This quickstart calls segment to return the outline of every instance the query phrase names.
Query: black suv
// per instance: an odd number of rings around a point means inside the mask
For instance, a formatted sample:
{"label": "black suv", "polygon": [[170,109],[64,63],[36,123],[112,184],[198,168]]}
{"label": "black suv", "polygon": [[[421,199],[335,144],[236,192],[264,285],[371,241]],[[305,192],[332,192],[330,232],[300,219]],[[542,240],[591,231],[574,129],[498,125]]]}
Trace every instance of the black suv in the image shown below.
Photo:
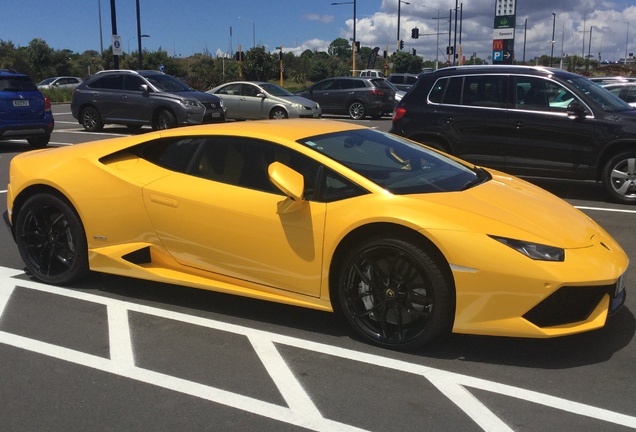
{"label": "black suv", "polygon": [[123,124],[133,131],[145,125],[149,125],[156,129],[165,129],[178,126],[220,122],[225,122],[225,112],[222,100],[217,96],[194,90],[181,81],[169,75],[154,71],[109,70],[99,72],[80,84],[73,92],[71,103],[72,114],[87,131],[97,131],[102,129],[104,124]]}
{"label": "black suv", "polygon": [[51,104],[48,98],[44,97],[35,84],[28,76],[8,69],[0,69],[0,140],[17,139],[26,139],[31,146],[36,148],[45,147],[48,143],[54,127],[54,121],[51,109]]}
{"label": "black suv", "polygon": [[395,89],[385,82],[385,78],[379,77],[336,77],[322,80],[307,89],[296,94],[319,103],[323,114],[348,114],[353,120],[362,120],[368,115],[374,118],[379,118],[384,114],[390,115],[395,105]]}
{"label": "black suv", "polygon": [[391,132],[420,142],[477,164],[487,166],[518,175],[593,180],[602,181],[609,195],[618,202],[636,204],[636,110],[614,95],[584,77],[554,68],[516,66],[464,66],[445,68],[422,76],[395,108]]}
{"label": "black suv", "polygon": [[415,74],[401,73],[390,74],[386,79],[398,89],[404,91],[408,91],[416,82],[419,76]]}

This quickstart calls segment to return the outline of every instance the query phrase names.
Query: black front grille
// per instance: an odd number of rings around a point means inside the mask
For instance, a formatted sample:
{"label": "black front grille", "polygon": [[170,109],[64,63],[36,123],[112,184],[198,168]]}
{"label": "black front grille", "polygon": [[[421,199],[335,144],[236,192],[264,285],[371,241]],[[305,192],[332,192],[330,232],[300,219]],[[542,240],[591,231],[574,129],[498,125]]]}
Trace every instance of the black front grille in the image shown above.
{"label": "black front grille", "polygon": [[615,287],[611,286],[575,287],[563,287],[556,291],[534,307],[523,316],[527,320],[540,327],[548,327],[562,325],[586,320],[598,305],[605,294],[612,294]]}

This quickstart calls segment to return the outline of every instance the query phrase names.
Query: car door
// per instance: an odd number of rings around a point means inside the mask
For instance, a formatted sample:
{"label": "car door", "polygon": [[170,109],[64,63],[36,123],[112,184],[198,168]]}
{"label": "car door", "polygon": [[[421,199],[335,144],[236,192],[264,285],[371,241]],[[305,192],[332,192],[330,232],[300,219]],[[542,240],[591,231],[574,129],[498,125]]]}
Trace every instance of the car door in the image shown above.
{"label": "car door", "polygon": [[123,75],[119,74],[110,74],[100,78],[91,84],[89,88],[91,93],[91,101],[97,108],[103,121],[106,123],[121,116],[122,107],[122,103],[121,95],[123,87]]}
{"label": "car door", "polygon": [[142,91],[141,86],[146,83],[139,76],[133,75],[125,75],[121,95],[121,103],[117,112],[118,118],[125,122],[132,124],[150,124],[152,119],[152,115],[154,108],[154,104],[148,102],[149,96],[148,92]]}
{"label": "car door", "polygon": [[242,83],[231,83],[220,88],[215,94],[223,99],[223,102],[226,109],[226,117],[233,119],[243,119],[245,118],[240,105],[242,97],[241,92]]}
{"label": "car door", "polygon": [[[261,285],[265,290],[271,287],[319,297],[322,272],[322,248],[327,204],[307,201],[301,209],[292,213],[277,213],[278,205],[287,198],[270,183],[266,171],[269,162],[276,160],[294,166],[304,166],[306,185],[310,185],[314,180],[311,173],[318,173],[317,164],[269,142],[233,137],[198,137],[199,146],[187,172],[166,176],[145,187],[143,194],[149,216],[163,245],[180,264],[224,276]],[[187,140],[171,144],[173,149]]]}
{"label": "car door", "polygon": [[428,116],[431,127],[429,131],[448,137],[452,147],[452,153],[466,160],[476,164],[499,169],[505,169],[505,157],[508,145],[507,131],[508,127],[506,97],[507,75],[470,75],[454,77],[440,81],[432,92],[430,98],[433,103],[439,98],[441,104],[432,106],[423,116]]}
{"label": "car door", "polygon": [[245,118],[252,119],[259,119],[268,118],[268,111],[269,113],[267,99],[256,95],[260,94],[264,94],[260,88],[255,85],[248,83],[244,83],[241,87],[241,92],[242,98],[240,102],[240,109]]}
{"label": "car door", "polygon": [[506,154],[506,167],[511,173],[528,175],[539,174],[544,176],[552,172],[559,176],[571,176],[575,169],[581,168],[589,150],[596,148],[596,132],[592,130],[594,122],[568,117],[567,106],[576,96],[561,84],[547,78],[534,76],[512,76],[512,87],[516,96],[514,105],[509,111],[509,144]]}
{"label": "car door", "polygon": [[332,112],[338,109],[336,102],[337,98],[334,96],[334,92],[337,90],[335,86],[336,79],[326,79],[317,83],[311,87],[308,95],[302,95],[313,101],[318,103],[324,112]]}

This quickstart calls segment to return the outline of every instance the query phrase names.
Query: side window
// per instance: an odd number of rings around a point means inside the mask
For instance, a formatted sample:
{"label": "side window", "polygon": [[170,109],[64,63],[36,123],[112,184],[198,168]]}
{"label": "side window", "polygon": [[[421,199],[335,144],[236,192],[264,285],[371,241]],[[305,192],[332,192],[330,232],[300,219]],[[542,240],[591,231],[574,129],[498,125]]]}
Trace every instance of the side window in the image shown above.
{"label": "side window", "polygon": [[218,94],[236,95],[240,94],[240,90],[241,84],[231,84],[226,86],[219,90]]}
{"label": "side window", "polygon": [[451,79],[446,78],[442,79],[439,79],[434,85],[429,94],[428,98],[430,102],[435,103],[441,103],[443,94],[444,94],[447,85],[450,80]]}
{"label": "side window", "polygon": [[453,104],[457,105],[461,104],[462,86],[463,81],[463,77],[452,77],[450,79],[443,96],[443,104]]}
{"label": "side window", "polygon": [[140,86],[144,84],[144,81],[140,78],[136,76],[125,76],[124,79],[124,84],[123,89],[129,91],[141,91]]}
{"label": "side window", "polygon": [[537,77],[515,77],[515,87],[516,93],[515,108],[520,109],[536,111],[559,112],[566,112],[569,104],[574,97],[570,91],[561,85],[543,78]]}
{"label": "side window", "polygon": [[627,86],[627,93],[625,99],[625,101],[632,104],[636,102],[636,86]]}
{"label": "side window", "polygon": [[183,138],[161,139],[144,144],[138,147],[134,152],[140,157],[152,163],[169,170],[184,173],[188,171],[194,156],[195,152],[205,139],[197,137],[195,138]]}
{"label": "side window", "polygon": [[250,84],[243,84],[242,86],[241,95],[244,96],[255,97],[258,93],[258,88]]}
{"label": "side window", "polygon": [[109,75],[99,79],[92,83],[89,87],[97,88],[115,90],[121,90],[123,87],[123,76],[119,75]]}
{"label": "side window", "polygon": [[314,85],[312,89],[314,91],[320,91],[329,90],[333,89],[333,85],[335,81],[336,80],[330,79],[328,79],[320,82]]}
{"label": "side window", "polygon": [[463,105],[490,107],[504,107],[505,103],[505,96],[504,92],[506,77],[501,75],[475,75],[464,77],[462,101]]}

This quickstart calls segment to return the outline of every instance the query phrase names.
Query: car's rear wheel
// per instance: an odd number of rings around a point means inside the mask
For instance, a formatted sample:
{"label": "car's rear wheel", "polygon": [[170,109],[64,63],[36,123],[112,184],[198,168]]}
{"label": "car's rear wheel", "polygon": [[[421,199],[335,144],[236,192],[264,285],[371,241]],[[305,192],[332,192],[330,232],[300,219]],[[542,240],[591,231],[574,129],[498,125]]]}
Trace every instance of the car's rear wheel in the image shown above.
{"label": "car's rear wheel", "polygon": [[348,110],[350,118],[354,119],[355,120],[361,120],[365,118],[366,114],[366,108],[364,104],[360,101],[353,101],[349,106]]}
{"label": "car's rear wheel", "polygon": [[15,223],[15,229],[16,241],[19,252],[29,272],[36,278],[43,282],[53,284],[65,284],[77,281],[89,273],[86,235],[82,224],[77,214],[67,202],[53,195],[41,193],[28,198],[19,211]]}
{"label": "car's rear wheel", "polygon": [[616,201],[628,204],[632,204],[636,203],[636,152],[632,151],[628,151],[616,155],[609,160],[604,167],[602,181],[609,195]]}
{"label": "car's rear wheel", "polygon": [[451,285],[443,274],[441,265],[433,256],[423,249],[411,243],[399,239],[378,237],[363,242],[352,249],[346,257],[339,273],[338,286],[338,299],[341,310],[354,329],[367,340],[377,345],[393,349],[412,349],[423,345],[451,329],[454,317],[454,298]]}
{"label": "car's rear wheel", "polygon": [[287,113],[283,108],[277,107],[275,109],[274,107],[270,113],[270,119],[283,119],[288,118],[288,114]]}
{"label": "car's rear wheel", "polygon": [[91,132],[96,132],[101,130],[104,126],[102,122],[101,117],[98,111],[95,107],[90,106],[83,109],[80,115],[81,123],[85,130]]}
{"label": "car's rear wheel", "polygon": [[47,146],[50,140],[50,134],[47,134],[47,135],[35,137],[27,138],[27,140],[30,146],[34,148],[42,148]]}
{"label": "car's rear wheel", "polygon": [[158,130],[168,129],[176,127],[177,123],[176,118],[173,113],[169,111],[164,109],[159,112],[156,117],[155,124],[153,125],[153,129]]}

